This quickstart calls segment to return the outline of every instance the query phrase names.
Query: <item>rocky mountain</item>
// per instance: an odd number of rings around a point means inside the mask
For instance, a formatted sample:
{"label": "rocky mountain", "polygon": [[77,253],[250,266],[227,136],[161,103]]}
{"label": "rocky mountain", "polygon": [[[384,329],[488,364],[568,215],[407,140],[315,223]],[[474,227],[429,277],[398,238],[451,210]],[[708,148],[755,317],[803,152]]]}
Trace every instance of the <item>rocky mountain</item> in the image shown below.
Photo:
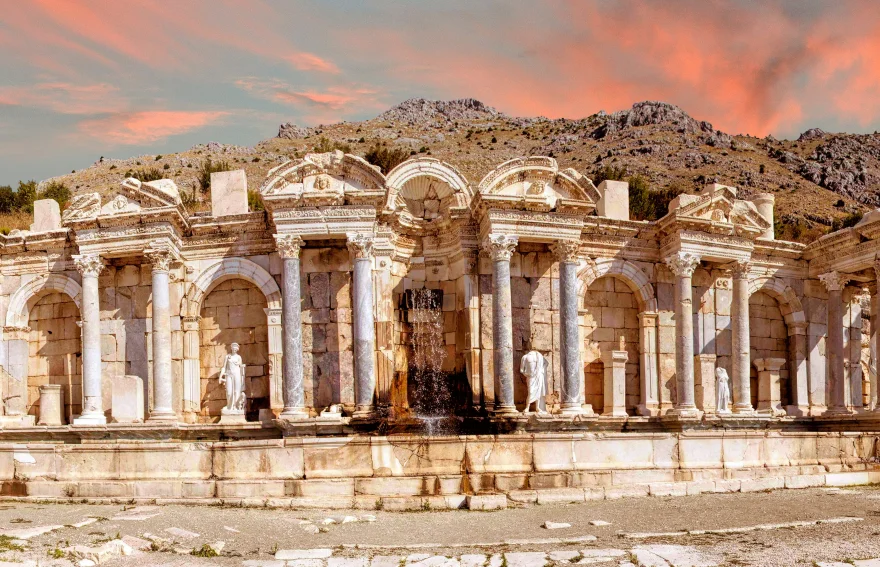
{"label": "rocky mountain", "polygon": [[57,178],[75,193],[90,191],[112,194],[126,175],[159,175],[173,179],[194,201],[195,209],[210,201],[197,182],[208,159],[215,166],[246,169],[250,188],[258,188],[271,168],[288,159],[296,159],[310,152],[339,148],[363,156],[380,147],[398,158],[410,155],[429,155],[456,165],[474,185],[495,166],[511,158],[529,155],[548,155],[556,158],[563,167],[572,167],[592,178],[607,174],[636,179],[653,191],[698,193],[705,184],[716,182],[736,186],[744,197],[764,191],[776,194],[778,231],[783,238],[809,241],[840,225],[853,224],[863,212],[880,205],[880,135],[831,134],[813,127],[794,141],[723,133],[707,121],[697,120],[675,105],[654,101],[638,102],[629,109],[608,114],[602,111],[580,119],[559,119],[511,117],[475,99],[440,101],[410,99],[369,120],[308,127],[287,123],[280,126],[277,136],[250,147],[232,146],[210,142],[175,154],[136,157],[124,160],[101,160],[80,171]]}

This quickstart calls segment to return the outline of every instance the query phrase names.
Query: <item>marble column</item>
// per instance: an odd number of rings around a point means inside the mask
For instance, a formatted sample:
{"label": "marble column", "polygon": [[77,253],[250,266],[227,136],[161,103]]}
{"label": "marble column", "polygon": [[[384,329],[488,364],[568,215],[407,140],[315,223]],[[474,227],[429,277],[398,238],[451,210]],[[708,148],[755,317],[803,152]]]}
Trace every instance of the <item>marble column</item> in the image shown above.
{"label": "marble column", "polygon": [[580,242],[573,240],[562,240],[553,245],[552,249],[559,263],[560,332],[560,355],[562,379],[561,390],[561,414],[583,414],[581,398],[584,380],[582,375],[580,334],[579,330],[577,265]]}
{"label": "marble column", "polygon": [[82,414],[73,421],[73,425],[95,425],[106,424],[102,396],[102,376],[98,277],[105,265],[98,254],[74,255],[75,266],[82,276],[82,375],[83,389]]}
{"label": "marble column", "polygon": [[750,337],[748,275],[751,267],[750,263],[745,261],[738,261],[731,264],[732,280],[731,326],[732,330],[731,341],[731,356],[733,406],[732,410],[734,414],[754,414],[754,409],[751,402],[750,361]]}
{"label": "marble column", "polygon": [[353,326],[355,385],[355,401],[356,405],[354,417],[368,417],[373,416],[376,385],[374,357],[375,345],[375,329],[373,300],[372,259],[373,237],[367,234],[348,234],[347,243],[353,262],[352,302],[353,306]]}
{"label": "marble column", "polygon": [[789,347],[791,353],[790,358],[793,362],[794,367],[790,372],[792,383],[791,391],[792,397],[792,404],[786,408],[789,415],[798,416],[809,416],[809,392],[807,358],[807,323],[803,321],[793,322],[788,325]]}
{"label": "marble column", "polygon": [[676,284],[674,289],[676,334],[676,365],[677,393],[675,407],[668,415],[688,419],[696,419],[701,416],[695,404],[694,347],[692,293],[692,276],[700,261],[700,256],[687,252],[678,252],[666,258],[665,262],[676,278]]}
{"label": "marble column", "polygon": [[173,389],[171,339],[171,322],[169,272],[172,256],[168,249],[154,249],[145,251],[145,256],[152,265],[152,310],[153,398],[152,408],[148,421],[152,422],[163,421],[175,421],[177,416],[172,407],[172,393]]}
{"label": "marble column", "polygon": [[496,415],[511,415],[517,413],[514,398],[514,370],[513,347],[512,310],[510,272],[510,260],[518,242],[518,237],[507,235],[488,235],[483,244],[493,263],[493,287],[492,291],[494,368],[496,399],[494,411]]}
{"label": "marble column", "polygon": [[282,283],[283,290],[282,313],[282,327],[283,341],[282,360],[283,368],[282,385],[283,409],[281,419],[304,419],[310,417],[305,407],[303,380],[302,321],[301,312],[300,265],[300,252],[303,245],[303,239],[295,234],[275,235],[278,252],[283,260]]}
{"label": "marble column", "polygon": [[828,365],[832,390],[831,403],[826,414],[842,414],[849,413],[846,406],[845,395],[846,391],[843,349],[844,349],[843,332],[842,301],[842,291],[849,279],[848,277],[837,272],[830,272],[818,276],[828,291],[826,356],[828,360]]}

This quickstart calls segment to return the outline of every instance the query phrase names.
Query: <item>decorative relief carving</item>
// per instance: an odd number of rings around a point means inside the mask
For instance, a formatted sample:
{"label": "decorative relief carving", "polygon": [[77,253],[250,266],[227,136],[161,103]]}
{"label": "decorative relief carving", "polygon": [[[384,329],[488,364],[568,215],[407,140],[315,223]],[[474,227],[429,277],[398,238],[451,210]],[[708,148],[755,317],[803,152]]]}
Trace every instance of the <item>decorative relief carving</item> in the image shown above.
{"label": "decorative relief carving", "polygon": [[559,262],[576,263],[579,259],[580,242],[572,240],[560,240],[551,245],[551,250]]}
{"label": "decorative relief carving", "polygon": [[663,259],[671,271],[678,277],[691,277],[693,273],[700,263],[700,257],[695,254],[687,252],[679,252]]}
{"label": "decorative relief carving", "polygon": [[88,218],[95,217],[99,214],[101,206],[100,197],[98,193],[88,193],[75,196],[72,200],[68,208],[63,212],[62,217],[63,222]]}
{"label": "decorative relief carving", "polygon": [[818,277],[828,291],[841,291],[851,279],[851,276],[834,271],[823,274],[820,274]]}
{"label": "decorative relief carving", "polygon": [[291,234],[283,234],[279,235],[275,235],[276,244],[279,254],[283,258],[299,258],[301,250],[304,244],[303,240],[300,236]]}
{"label": "decorative relief carving", "polygon": [[483,248],[489,255],[493,261],[510,261],[513,253],[518,243],[518,237],[509,235],[495,235],[489,234],[483,242]]}
{"label": "decorative relief carving", "polygon": [[358,259],[371,258],[373,249],[374,240],[372,236],[361,233],[347,234],[347,246],[353,258]]}
{"label": "decorative relief carving", "polygon": [[736,279],[747,279],[752,267],[751,262],[745,261],[735,261],[728,265],[728,268],[731,272],[732,276]]}
{"label": "decorative relief carving", "polygon": [[73,258],[76,268],[82,276],[90,276],[97,277],[104,268],[104,263],[99,254],[88,254],[84,255],[74,255]]}

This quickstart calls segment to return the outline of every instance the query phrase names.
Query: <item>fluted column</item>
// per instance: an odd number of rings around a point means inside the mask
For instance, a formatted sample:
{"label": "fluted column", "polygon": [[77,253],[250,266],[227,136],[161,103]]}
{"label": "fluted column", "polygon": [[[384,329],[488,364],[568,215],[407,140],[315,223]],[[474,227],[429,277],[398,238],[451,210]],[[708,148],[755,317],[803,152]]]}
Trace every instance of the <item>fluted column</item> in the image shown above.
{"label": "fluted column", "polygon": [[745,261],[733,262],[731,269],[733,281],[732,289],[731,322],[732,333],[731,340],[732,358],[731,362],[732,374],[731,378],[733,394],[733,413],[740,414],[754,414],[754,409],[751,402],[751,380],[749,308],[748,276],[751,264]]}
{"label": "fluted column", "polygon": [[172,395],[173,389],[172,372],[171,324],[169,272],[172,256],[168,249],[153,249],[145,252],[145,257],[152,263],[152,304],[153,404],[148,421],[175,421],[177,416],[172,407]]}
{"label": "fluted column", "polygon": [[691,253],[679,252],[665,259],[666,264],[676,277],[675,291],[676,347],[676,367],[677,389],[676,404],[670,415],[685,418],[698,418],[700,414],[695,404],[694,351],[692,293],[692,276],[700,261],[700,257]]}
{"label": "fluted column", "polygon": [[827,334],[826,353],[832,390],[832,397],[830,406],[827,413],[832,414],[849,413],[846,407],[845,398],[845,375],[843,349],[842,291],[850,278],[837,272],[831,272],[819,275],[829,294],[827,310]]}
{"label": "fluted column", "polygon": [[518,242],[517,236],[501,235],[489,235],[483,244],[493,263],[493,287],[492,291],[493,313],[493,348],[496,395],[495,413],[499,415],[508,415],[516,413],[514,397],[514,371],[513,348],[512,311],[510,271],[510,260]]}
{"label": "fluted column", "polygon": [[82,325],[82,366],[83,398],[81,415],[74,419],[73,425],[87,425],[106,424],[102,396],[102,382],[99,299],[98,277],[104,266],[102,259],[96,254],[74,256],[75,265],[82,277],[82,305],[81,309]]}
{"label": "fluted column", "polygon": [[348,234],[347,245],[354,264],[352,281],[354,358],[355,372],[355,417],[369,417],[373,414],[376,385],[374,360],[375,342],[375,328],[373,302],[372,257],[373,237],[363,234]]}
{"label": "fluted column", "polygon": [[275,235],[278,252],[283,260],[282,283],[283,288],[282,317],[283,350],[282,359],[283,363],[282,392],[284,406],[281,417],[287,419],[306,419],[309,415],[305,408],[303,377],[302,328],[301,311],[300,266],[300,252],[303,245],[303,239],[295,234]]}
{"label": "fluted column", "polygon": [[581,359],[581,345],[578,321],[577,270],[578,254],[580,242],[572,240],[561,240],[553,245],[552,249],[559,263],[560,330],[561,345],[560,354],[562,376],[561,399],[561,414],[578,414],[583,413],[581,398],[583,386]]}

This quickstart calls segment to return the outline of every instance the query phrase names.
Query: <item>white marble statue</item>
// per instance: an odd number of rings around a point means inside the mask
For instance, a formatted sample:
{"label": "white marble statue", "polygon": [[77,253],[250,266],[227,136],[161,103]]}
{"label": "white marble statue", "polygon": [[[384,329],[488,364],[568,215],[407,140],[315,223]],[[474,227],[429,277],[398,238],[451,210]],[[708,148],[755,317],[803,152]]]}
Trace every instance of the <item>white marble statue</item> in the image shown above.
{"label": "white marble statue", "polygon": [[717,368],[715,372],[716,376],[716,413],[723,415],[730,414],[731,412],[729,408],[731,398],[730,394],[728,374],[724,368]]}
{"label": "white marble statue", "polygon": [[541,414],[547,413],[545,397],[547,393],[547,386],[546,382],[549,363],[545,357],[538,351],[532,350],[525,354],[521,360],[520,372],[528,379],[528,397],[525,409],[525,413],[529,413],[533,403],[536,407],[536,413]]}
{"label": "white marble statue", "polygon": [[220,384],[225,384],[226,390],[227,404],[222,410],[222,415],[227,415],[244,414],[246,397],[244,380],[245,376],[245,366],[239,353],[239,346],[236,342],[231,344],[231,354],[226,354],[219,378]]}

